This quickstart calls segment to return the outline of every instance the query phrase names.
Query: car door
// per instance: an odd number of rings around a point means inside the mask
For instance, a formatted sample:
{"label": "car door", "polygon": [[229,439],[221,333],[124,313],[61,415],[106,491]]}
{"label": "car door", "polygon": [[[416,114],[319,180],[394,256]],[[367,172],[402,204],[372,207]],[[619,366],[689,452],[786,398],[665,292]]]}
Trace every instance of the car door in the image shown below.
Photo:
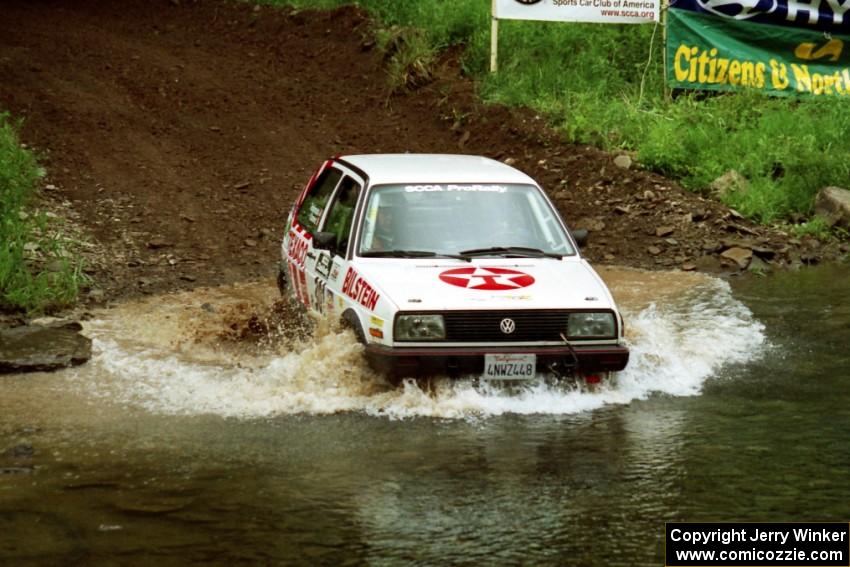
{"label": "car door", "polygon": [[[339,310],[343,308],[346,298],[341,292],[342,278],[349,266],[356,227],[357,212],[364,181],[351,172],[346,172],[336,188],[322,221],[321,232],[326,235],[333,235],[327,249],[315,251],[317,256],[312,280],[315,305],[320,305],[318,311]],[[338,297],[344,299],[340,305]]]}
{"label": "car door", "polygon": [[293,295],[307,307],[319,310],[314,302],[315,293],[313,280],[315,276],[317,255],[313,245],[314,236],[318,231],[335,190],[343,176],[343,172],[331,162],[327,162],[315,177],[314,181],[307,187],[297,203],[288,237],[286,254]]}

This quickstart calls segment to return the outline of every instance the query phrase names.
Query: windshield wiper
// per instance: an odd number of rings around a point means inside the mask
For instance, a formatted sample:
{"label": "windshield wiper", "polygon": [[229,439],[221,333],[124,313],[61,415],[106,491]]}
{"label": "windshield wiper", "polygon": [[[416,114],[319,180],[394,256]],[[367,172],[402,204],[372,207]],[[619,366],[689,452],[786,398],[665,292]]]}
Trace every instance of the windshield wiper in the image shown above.
{"label": "windshield wiper", "polygon": [[372,251],[361,253],[361,257],[369,257],[380,258],[384,257],[403,258],[452,258],[467,261],[471,259],[463,255],[440,253],[431,251],[413,250],[382,250],[380,251]]}
{"label": "windshield wiper", "polygon": [[504,247],[498,246],[496,247],[479,248],[461,251],[459,254],[466,257],[481,256],[492,254],[498,254],[525,257],[546,257],[558,259],[562,259],[563,255],[535,248],[518,246],[508,246]]}

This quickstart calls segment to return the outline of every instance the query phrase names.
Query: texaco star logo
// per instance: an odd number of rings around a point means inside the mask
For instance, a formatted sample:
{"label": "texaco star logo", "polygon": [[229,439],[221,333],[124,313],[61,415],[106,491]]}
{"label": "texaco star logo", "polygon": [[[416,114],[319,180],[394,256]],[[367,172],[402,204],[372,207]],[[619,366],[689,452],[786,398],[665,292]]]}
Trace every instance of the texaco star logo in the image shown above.
{"label": "texaco star logo", "polygon": [[533,277],[517,270],[493,267],[466,267],[447,270],[441,273],[439,277],[443,282],[460,287],[470,289],[494,291],[499,290],[512,290],[526,287],[532,285],[535,281]]}

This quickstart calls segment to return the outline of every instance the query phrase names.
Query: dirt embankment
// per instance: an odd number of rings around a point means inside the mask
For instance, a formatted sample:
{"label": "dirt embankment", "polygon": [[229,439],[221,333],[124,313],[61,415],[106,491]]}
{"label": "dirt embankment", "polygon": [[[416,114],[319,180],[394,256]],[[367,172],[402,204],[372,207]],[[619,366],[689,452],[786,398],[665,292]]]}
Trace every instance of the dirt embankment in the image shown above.
{"label": "dirt embankment", "polygon": [[755,260],[781,265],[833,258],[840,252],[811,239],[798,241],[778,232],[755,227],[720,205],[683,191],[667,179],[630,167],[616,166],[612,156],[591,148],[564,144],[530,112],[478,104],[472,83],[461,77],[453,57],[446,57],[436,81],[412,93],[389,95],[381,55],[372,46],[369,21],[354,7],[327,13],[293,12],[220,1],[159,1],[19,0],[5,2],[0,26],[0,107],[25,118],[24,139],[39,150],[48,171],[46,198],[73,211],[99,246],[89,262],[99,290],[94,298],[123,296],[273,275],[287,209],[312,170],[322,159],[337,153],[404,152],[450,152],[480,154],[511,162],[543,183],[572,225],[592,230],[586,254],[593,261],[631,266],[735,270]]}

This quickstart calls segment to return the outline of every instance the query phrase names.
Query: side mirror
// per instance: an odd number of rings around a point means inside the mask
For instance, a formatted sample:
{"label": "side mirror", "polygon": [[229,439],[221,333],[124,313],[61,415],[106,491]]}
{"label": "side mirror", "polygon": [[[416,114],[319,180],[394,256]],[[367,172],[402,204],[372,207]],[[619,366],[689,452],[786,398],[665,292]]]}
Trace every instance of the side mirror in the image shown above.
{"label": "side mirror", "polygon": [[332,232],[316,232],[313,237],[313,245],[315,249],[330,250],[336,247],[336,234]]}
{"label": "side mirror", "polygon": [[578,229],[571,231],[572,236],[576,243],[579,247],[583,247],[587,244],[588,238],[588,230],[584,229]]}

